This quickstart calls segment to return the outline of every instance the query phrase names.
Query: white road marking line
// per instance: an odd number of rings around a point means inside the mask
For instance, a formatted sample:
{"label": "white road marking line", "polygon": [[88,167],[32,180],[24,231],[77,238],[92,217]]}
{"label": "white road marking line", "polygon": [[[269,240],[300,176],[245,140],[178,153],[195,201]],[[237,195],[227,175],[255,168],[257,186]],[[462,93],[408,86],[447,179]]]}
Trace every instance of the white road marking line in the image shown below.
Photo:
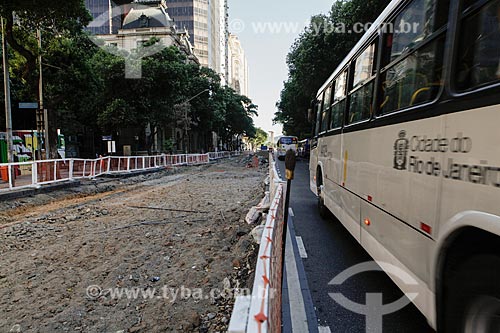
{"label": "white road marking line", "polygon": [[331,331],[329,327],[330,326],[319,326],[318,329],[319,333],[331,333]]}
{"label": "white road marking line", "polygon": [[288,229],[286,241],[285,253],[285,260],[287,279],[290,310],[292,329],[292,333],[300,333],[308,331],[308,324],[304,301],[301,289],[298,270],[296,264],[296,260],[290,235],[290,230]]}
{"label": "white road marking line", "polygon": [[289,208],[289,214],[291,217],[295,217],[294,213],[292,208]]}
{"label": "white road marking line", "polygon": [[296,239],[300,256],[303,259],[307,259],[308,257],[305,247],[304,243],[303,242],[302,237],[298,236],[296,236]]}

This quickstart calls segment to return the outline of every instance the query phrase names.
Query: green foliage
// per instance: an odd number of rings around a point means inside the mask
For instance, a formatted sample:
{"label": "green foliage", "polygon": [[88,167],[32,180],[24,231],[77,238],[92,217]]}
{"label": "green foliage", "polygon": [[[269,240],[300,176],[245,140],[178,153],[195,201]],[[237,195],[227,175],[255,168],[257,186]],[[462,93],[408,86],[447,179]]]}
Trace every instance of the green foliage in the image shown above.
{"label": "green foliage", "polygon": [[257,128],[256,131],[255,137],[250,140],[251,144],[255,147],[260,147],[260,146],[265,144],[268,140],[268,136],[267,132],[261,129],[262,128]]}
{"label": "green foliage", "polygon": [[277,105],[278,110],[275,114],[275,121],[284,124],[284,132],[289,135],[294,135],[304,138],[312,136],[312,125],[307,121],[308,111],[318,90],[361,37],[361,34],[349,33],[341,33],[325,28],[342,24],[351,29],[358,22],[373,22],[390,1],[386,0],[352,0],[348,1],[336,1],[328,15],[319,15],[312,17],[310,24],[295,42],[292,47],[287,59],[289,74],[288,80],[284,83],[284,87]]}
{"label": "green foliage", "polygon": [[126,127],[134,125],[137,121],[137,116],[135,112],[125,100],[118,98],[110,103],[103,112],[98,115],[98,124],[103,130],[108,131],[118,128],[121,126]]}
{"label": "green foliage", "polygon": [[168,139],[164,141],[166,142],[163,143],[164,149],[168,152],[170,152],[174,150],[174,140],[171,138]]}
{"label": "green foliage", "polygon": [[249,137],[254,137],[256,133],[252,117],[257,115],[257,106],[253,104],[249,98],[239,95],[232,89],[228,87],[223,87],[217,97],[220,109],[217,111],[218,123],[217,125],[219,132],[225,139],[228,143],[230,138],[236,135],[245,135]]}
{"label": "green foliage", "polygon": [[42,35],[55,35],[59,36],[80,31],[90,21],[91,17],[86,8],[83,0],[67,0],[63,1],[43,0],[3,0],[0,4],[0,15],[5,19],[6,37],[10,47],[11,47],[25,59],[25,65],[22,78],[26,80],[31,90],[36,91],[36,81],[31,78],[35,77],[33,73],[37,71],[36,66],[36,58],[41,51],[38,47],[36,40],[36,35],[37,29],[41,31]]}

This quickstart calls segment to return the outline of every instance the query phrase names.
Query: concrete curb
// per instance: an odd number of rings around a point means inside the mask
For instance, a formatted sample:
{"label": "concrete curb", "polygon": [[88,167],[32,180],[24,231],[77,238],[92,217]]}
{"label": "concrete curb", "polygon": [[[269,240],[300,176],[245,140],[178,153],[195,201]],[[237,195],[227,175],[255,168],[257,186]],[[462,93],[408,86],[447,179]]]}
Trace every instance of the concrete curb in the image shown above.
{"label": "concrete curb", "polygon": [[[292,249],[287,250],[287,255],[293,256],[293,258],[288,258],[287,263],[294,262],[296,267],[290,267],[285,265],[284,272],[284,283],[282,293],[283,297],[282,306],[282,318],[283,332],[294,332],[301,333],[302,329],[300,331],[294,328],[294,322],[302,320],[307,322],[307,332],[318,333],[318,323],[312,298],[308,283],[307,278],[297,244],[294,226],[293,219],[290,215],[288,221],[287,245],[292,245]],[[292,307],[292,303],[296,298],[301,298],[300,303],[300,308],[297,314],[297,308]],[[291,272],[295,272],[298,276],[293,277],[289,276]],[[298,281],[289,281],[289,278],[298,278]]]}
{"label": "concrete curb", "polygon": [[44,194],[58,190],[71,188],[80,186],[81,182],[77,180],[72,181],[64,182],[54,184],[46,185],[39,188],[31,188],[21,189],[3,193],[0,193],[0,201],[5,201],[14,200],[22,198],[29,197],[39,194]]}

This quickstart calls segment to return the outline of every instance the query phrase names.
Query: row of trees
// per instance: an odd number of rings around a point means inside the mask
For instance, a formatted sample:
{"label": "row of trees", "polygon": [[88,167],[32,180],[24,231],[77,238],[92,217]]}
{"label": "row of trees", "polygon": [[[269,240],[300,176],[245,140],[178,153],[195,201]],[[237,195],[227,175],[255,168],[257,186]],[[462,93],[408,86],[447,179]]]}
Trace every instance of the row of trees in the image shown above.
{"label": "row of trees", "polygon": [[[284,133],[305,138],[312,136],[312,126],[308,121],[308,110],[318,90],[361,37],[362,33],[346,33],[358,22],[365,23],[374,21],[388,4],[390,0],[351,0],[349,1],[336,1],[328,15],[319,15],[312,17],[310,24],[295,42],[292,47],[287,59],[289,74],[288,80],[284,83],[284,87],[277,105],[277,110],[274,121],[284,124]],[[330,27],[340,27],[341,25],[347,27],[346,31],[335,31]]]}
{"label": "row of trees", "polygon": [[[257,106],[248,98],[221,84],[220,76],[212,70],[187,61],[185,56],[176,47],[169,47],[158,53],[142,60],[142,79],[125,79],[125,59],[114,55],[93,43],[84,29],[91,18],[82,0],[68,0],[61,2],[49,0],[5,0],[0,3],[0,15],[6,19],[6,35],[9,46],[9,57],[13,106],[19,102],[38,100],[39,76],[38,56],[42,54],[44,105],[49,111],[51,138],[56,138],[55,131],[58,127],[67,135],[77,134],[83,131],[93,133],[97,137],[101,134],[107,134],[122,128],[139,128],[143,130],[149,125],[152,130],[149,138],[145,140],[145,145],[150,149],[155,128],[163,126],[182,126],[184,120],[189,119],[185,127],[198,132],[201,137],[211,138],[212,131],[218,133],[224,142],[230,142],[235,135],[255,136],[256,130],[251,116],[257,115]],[[41,49],[38,45],[37,30],[41,31],[43,43]],[[200,92],[204,92],[188,103],[184,103]],[[150,43],[156,42],[153,38]]]}

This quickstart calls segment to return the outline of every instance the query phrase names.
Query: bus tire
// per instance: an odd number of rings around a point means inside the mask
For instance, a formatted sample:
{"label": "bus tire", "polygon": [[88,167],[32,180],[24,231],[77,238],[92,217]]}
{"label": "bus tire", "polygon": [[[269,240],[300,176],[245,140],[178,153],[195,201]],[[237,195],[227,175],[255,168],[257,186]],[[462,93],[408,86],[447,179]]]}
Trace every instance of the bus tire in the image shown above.
{"label": "bus tire", "polygon": [[481,333],[500,332],[500,288],[499,279],[500,255],[485,254],[469,258],[454,271],[449,277],[446,282],[446,293],[444,301],[445,312],[444,316],[445,332],[454,333]]}
{"label": "bus tire", "polygon": [[329,211],[325,204],[324,198],[322,192],[323,183],[322,174],[318,169],[317,193],[318,195],[318,211],[320,216],[324,219],[328,218],[329,216]]}

